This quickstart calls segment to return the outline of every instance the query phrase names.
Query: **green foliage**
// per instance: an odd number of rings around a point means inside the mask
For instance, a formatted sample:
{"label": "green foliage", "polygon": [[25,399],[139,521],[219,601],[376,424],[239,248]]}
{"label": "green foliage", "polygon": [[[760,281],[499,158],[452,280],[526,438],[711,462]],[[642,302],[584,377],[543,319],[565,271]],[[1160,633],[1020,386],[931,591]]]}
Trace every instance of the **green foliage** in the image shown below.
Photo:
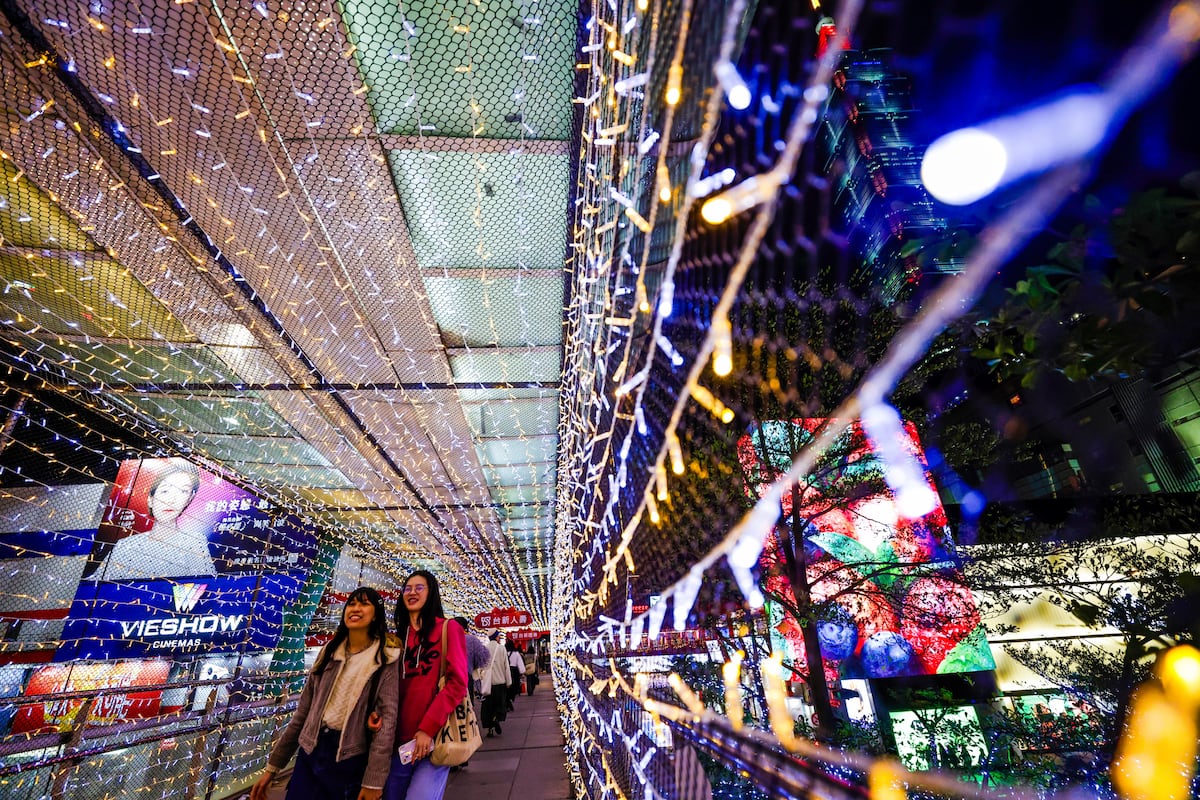
{"label": "green foliage", "polygon": [[1140,374],[1166,364],[1195,345],[1197,329],[1193,311],[1200,303],[1200,199],[1155,189],[1133,196],[1127,206],[1113,214],[1100,231],[1081,224],[1048,251],[1047,263],[1027,268],[1024,277],[1007,290],[1007,298],[997,309],[980,317],[964,320],[959,327],[968,334],[970,351],[1000,378],[1031,387],[1047,372],[1057,372],[1072,381]]}

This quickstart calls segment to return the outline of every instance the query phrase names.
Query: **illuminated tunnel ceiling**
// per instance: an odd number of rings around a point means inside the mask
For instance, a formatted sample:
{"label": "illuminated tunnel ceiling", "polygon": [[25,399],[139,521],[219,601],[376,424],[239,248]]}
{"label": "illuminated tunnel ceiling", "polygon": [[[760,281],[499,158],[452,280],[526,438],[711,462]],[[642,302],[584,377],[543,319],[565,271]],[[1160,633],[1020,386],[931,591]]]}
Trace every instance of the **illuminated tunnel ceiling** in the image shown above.
{"label": "illuminated tunnel ceiling", "polygon": [[555,481],[576,5],[559,2],[224,2],[205,0],[148,3],[3,0],[0,33],[4,128],[0,135],[0,307],[5,363],[128,424],[141,422],[164,444],[303,511],[396,573],[429,565],[449,580],[448,593],[464,607],[519,606],[547,621]]}

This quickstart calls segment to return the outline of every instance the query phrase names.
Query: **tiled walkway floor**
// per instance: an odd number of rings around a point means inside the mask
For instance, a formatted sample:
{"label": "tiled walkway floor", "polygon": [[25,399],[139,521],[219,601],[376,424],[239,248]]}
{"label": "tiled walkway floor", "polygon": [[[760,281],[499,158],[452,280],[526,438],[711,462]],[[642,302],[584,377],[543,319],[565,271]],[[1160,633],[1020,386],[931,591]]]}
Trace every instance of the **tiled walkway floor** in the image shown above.
{"label": "tiled walkway floor", "polygon": [[519,696],[503,725],[503,734],[494,738],[485,738],[482,748],[474,754],[466,768],[451,773],[445,800],[571,800],[572,794],[565,764],[564,744],[558,711],[548,676],[544,675],[533,696]]}

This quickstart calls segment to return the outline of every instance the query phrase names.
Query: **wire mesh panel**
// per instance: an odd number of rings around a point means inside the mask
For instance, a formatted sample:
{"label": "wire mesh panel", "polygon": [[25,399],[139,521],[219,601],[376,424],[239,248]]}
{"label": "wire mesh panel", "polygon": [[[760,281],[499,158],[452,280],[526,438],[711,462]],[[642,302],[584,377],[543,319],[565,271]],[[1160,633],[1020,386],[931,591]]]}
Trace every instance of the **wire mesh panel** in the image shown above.
{"label": "wire mesh panel", "polygon": [[[1016,185],[993,202],[963,210],[938,199],[921,165],[936,134],[1033,102],[981,103],[993,83],[1012,99],[1016,90],[988,72],[1003,54],[1031,56],[1053,35],[1042,29],[1025,40],[998,8],[845,3],[801,9],[774,3],[696,7],[685,3],[589,5],[577,98],[582,114],[570,264],[559,502],[558,568],[574,578],[555,595],[564,656],[556,663],[577,787],[589,796],[678,796],[678,785],[651,767],[673,746],[654,731],[673,727],[710,761],[704,776],[709,791],[846,797],[905,783],[942,795],[988,796],[978,785],[1030,782],[1056,789],[1081,781],[1100,794],[1111,790],[1105,769],[1122,728],[1101,729],[1103,715],[1125,711],[1078,686],[1028,669],[1071,649],[1036,611],[998,613],[998,597],[1062,612],[1103,638],[1120,626],[1099,607],[1155,584],[1133,556],[1114,568],[1131,582],[1083,612],[1034,566],[1056,563],[1064,580],[1086,580],[1086,553],[1060,540],[1113,536],[1079,501],[1084,473],[1125,476],[1105,490],[1147,493],[1163,484],[1079,453],[1087,443],[1071,433],[1128,374],[1094,358],[1064,328],[1116,310],[1072,284],[1084,269],[1103,274],[1128,192],[1155,182],[1106,165],[1098,171],[1097,196],[1067,201],[1087,173],[1076,167]],[[1087,56],[1047,55],[1054,90],[1084,76],[1114,100],[1100,125],[1115,128],[1137,99],[1095,56],[1117,57],[1134,40],[1107,16],[1084,35],[1088,9],[1076,4],[1053,14],[1055,29],[1085,36]],[[1186,58],[1181,5],[1124,56],[1157,85]],[[1194,213],[1196,200],[1178,182],[1197,155],[1118,139],[1114,145],[1129,163],[1158,159],[1171,201]],[[994,570],[1019,517],[1058,544],[1032,544],[1019,552],[1034,587]],[[1176,222],[1161,240],[1171,255],[1139,274],[1145,279],[1187,259],[1190,223]],[[1033,173],[1090,156],[1105,135],[1084,134],[1090,145],[1068,144]],[[957,769],[959,780],[899,773],[870,755],[896,751],[907,769]],[[1135,366],[1190,383],[1191,362],[1155,358]],[[1187,317],[1160,307],[1155,321],[1195,343]],[[1056,728],[1057,745],[1021,755],[1038,724]],[[1003,634],[1037,640],[1018,665]],[[1178,617],[1154,629],[1170,643],[1191,624]],[[1150,426],[1180,444],[1189,434],[1158,417]],[[1161,526],[1191,500],[1163,496]],[[977,93],[956,112],[947,85]],[[1035,696],[1057,708],[1034,720],[1027,711]],[[1190,295],[1188,277],[1153,290]],[[684,678],[667,692],[653,682],[670,671]],[[1165,385],[1138,393],[1150,406],[1162,401]],[[1093,224],[1092,236],[1053,230]],[[1088,428],[1109,441],[1123,433]],[[785,751],[807,760],[774,762]],[[1045,356],[1047,370],[1022,365]]]}

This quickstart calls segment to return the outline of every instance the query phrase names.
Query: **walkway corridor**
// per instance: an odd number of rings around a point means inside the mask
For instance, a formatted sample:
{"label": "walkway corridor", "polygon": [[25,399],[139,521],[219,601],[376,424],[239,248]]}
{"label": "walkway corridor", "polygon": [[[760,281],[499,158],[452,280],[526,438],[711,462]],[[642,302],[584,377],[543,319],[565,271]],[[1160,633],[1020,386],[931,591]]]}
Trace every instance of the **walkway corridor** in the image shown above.
{"label": "walkway corridor", "polygon": [[[518,697],[503,726],[503,733],[497,737],[484,739],[484,745],[474,755],[466,768],[451,772],[445,800],[573,800],[565,763],[564,744],[558,712],[548,674],[544,676],[534,695]],[[279,784],[271,792],[271,800],[284,800],[287,785]]]}

